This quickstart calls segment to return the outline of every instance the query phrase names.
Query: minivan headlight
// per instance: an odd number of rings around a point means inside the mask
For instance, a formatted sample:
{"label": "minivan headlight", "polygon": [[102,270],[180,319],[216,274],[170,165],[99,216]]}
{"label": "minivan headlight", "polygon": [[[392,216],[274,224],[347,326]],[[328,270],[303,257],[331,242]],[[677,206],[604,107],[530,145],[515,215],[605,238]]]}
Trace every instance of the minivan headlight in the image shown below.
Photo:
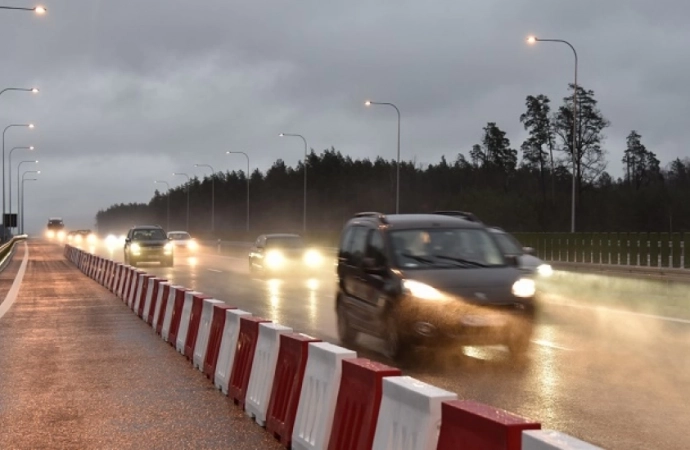
{"label": "minivan headlight", "polygon": [[164,245],[164,253],[167,254],[171,254],[173,251],[173,244],[170,242],[169,242]]}
{"label": "minivan headlight", "polygon": [[549,277],[553,275],[553,270],[551,265],[547,264],[541,264],[541,265],[537,267],[537,272],[540,276],[545,277]]}
{"label": "minivan headlight", "polygon": [[525,278],[521,278],[514,283],[512,287],[512,293],[517,297],[524,298],[533,297],[536,291],[536,286],[534,281],[530,279]]}
{"label": "minivan headlight", "polygon": [[407,279],[409,280],[403,280],[402,284],[404,292],[416,298],[427,300],[442,300],[446,298],[446,297],[442,292],[431,286],[417,281]]}
{"label": "minivan headlight", "polygon": [[307,266],[312,267],[317,267],[321,265],[323,260],[322,255],[316,250],[311,249],[307,251],[304,255],[304,262]]}
{"label": "minivan headlight", "polygon": [[139,255],[141,251],[141,248],[139,244],[137,243],[132,243],[130,248],[132,253],[135,255]]}
{"label": "minivan headlight", "polygon": [[281,252],[276,250],[272,250],[267,253],[265,260],[266,264],[269,268],[276,269],[282,267],[284,264],[284,257]]}

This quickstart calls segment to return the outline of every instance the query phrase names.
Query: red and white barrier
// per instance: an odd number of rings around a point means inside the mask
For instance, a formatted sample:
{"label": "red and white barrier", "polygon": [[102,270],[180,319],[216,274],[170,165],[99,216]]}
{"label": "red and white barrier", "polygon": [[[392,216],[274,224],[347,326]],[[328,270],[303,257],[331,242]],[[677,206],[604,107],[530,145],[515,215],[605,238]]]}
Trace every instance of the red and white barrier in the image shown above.
{"label": "red and white barrier", "polygon": [[327,343],[235,308],[129,266],[65,245],[64,256],[80,270],[118,296],[165,340],[190,359],[194,367],[204,372],[222,392],[230,396],[284,445],[295,449],[360,450],[424,449],[541,450],[596,450],[601,448],[555,431],[541,430],[541,424],[474,401],[458,400],[456,394],[402,375],[399,369],[361,358],[353,351]]}
{"label": "red and white barrier", "polygon": [[258,341],[254,356],[246,397],[245,410],[248,415],[254,418],[259,425],[265,426],[267,409],[273,384],[280,343],[280,336],[292,332],[292,328],[273,323],[261,323],[259,327]]}
{"label": "red and white barrier", "polygon": [[226,310],[226,316],[224,328],[221,341],[214,379],[215,386],[228,396],[229,386],[229,381],[233,370],[236,350],[240,327],[240,318],[251,316],[251,313],[238,309]]}
{"label": "red and white barrier", "polygon": [[201,371],[203,371],[204,362],[206,358],[206,353],[208,349],[211,329],[211,324],[213,316],[214,306],[223,304],[222,301],[214,299],[204,299],[202,303],[202,310],[195,342],[192,361],[193,366]]}
{"label": "red and white barrier", "polygon": [[328,450],[367,450],[372,447],[382,395],[383,377],[402,375],[399,369],[363,358],[343,359],[341,379]]}
{"label": "red and white barrier", "polygon": [[428,449],[436,449],[439,437],[439,427],[441,423],[441,402],[457,399],[457,394],[441,389],[407,376],[383,378],[383,395],[372,450],[405,449],[409,448]]}
{"label": "red and white barrier", "polygon": [[522,432],[522,450],[603,450],[602,448],[582,441],[568,435],[552,430],[530,430]]}
{"label": "red and white barrier", "polygon": [[327,447],[330,435],[340,383],[342,370],[342,362],[347,359],[353,359],[357,357],[357,352],[328,343],[322,342],[309,344],[309,354],[292,437],[292,448],[296,450],[302,450],[323,449]]}

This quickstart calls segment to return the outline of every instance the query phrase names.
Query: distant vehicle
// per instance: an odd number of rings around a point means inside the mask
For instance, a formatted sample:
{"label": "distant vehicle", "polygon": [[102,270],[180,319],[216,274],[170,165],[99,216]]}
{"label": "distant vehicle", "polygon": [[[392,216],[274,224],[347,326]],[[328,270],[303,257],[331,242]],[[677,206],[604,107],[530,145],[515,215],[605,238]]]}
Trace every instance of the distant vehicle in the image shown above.
{"label": "distant vehicle", "polygon": [[124,250],[124,254],[125,264],[135,266],[142,262],[157,262],[166,267],[172,267],[174,264],[174,257],[173,244],[168,238],[164,230],[158,226],[136,226],[130,229],[125,239]]}
{"label": "distant vehicle", "polygon": [[[92,244],[96,242],[97,238],[95,234],[90,230],[77,230],[67,234],[68,239],[76,243],[86,242]],[[71,234],[71,239],[69,238]]]}
{"label": "distant vehicle", "polygon": [[64,228],[65,226],[62,218],[57,217],[53,217],[48,220],[46,235],[49,239],[57,238],[61,240],[65,238],[65,233]]}
{"label": "distant vehicle", "polygon": [[517,257],[519,264],[519,268],[528,272],[537,274],[543,277],[550,277],[553,273],[552,267],[539,258],[535,256],[535,250],[530,247],[524,247],[514,236],[500,228],[496,227],[490,227],[489,230],[496,240],[498,245],[505,256]]}
{"label": "distant vehicle", "polygon": [[198,244],[196,240],[192,238],[188,232],[184,231],[171,231],[166,234],[173,244],[177,253],[177,251],[196,252],[198,249]]}
{"label": "distant vehicle", "polygon": [[312,275],[322,268],[324,261],[323,255],[318,250],[307,248],[302,238],[296,234],[266,234],[258,237],[249,254],[249,269],[251,273],[261,273],[274,276],[287,275]]}
{"label": "distant vehicle", "polygon": [[384,215],[379,213],[359,213],[346,224],[342,232],[338,255],[336,307],[338,336],[345,345],[352,345],[360,332],[384,339],[388,356],[395,359],[403,356],[415,345],[439,345],[446,343],[465,345],[506,345],[514,356],[520,357],[528,349],[535,317],[536,284],[532,278],[517,268],[517,260],[504,255],[484,225],[473,217],[447,213],[428,214]]}

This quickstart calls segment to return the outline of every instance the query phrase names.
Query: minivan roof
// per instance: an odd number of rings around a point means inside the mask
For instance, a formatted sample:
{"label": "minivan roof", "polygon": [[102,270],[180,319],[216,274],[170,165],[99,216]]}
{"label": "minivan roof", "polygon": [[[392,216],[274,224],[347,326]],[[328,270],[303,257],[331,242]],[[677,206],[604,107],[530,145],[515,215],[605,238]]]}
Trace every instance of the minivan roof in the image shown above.
{"label": "minivan roof", "polygon": [[[386,224],[382,223],[392,229],[411,229],[432,227],[447,228],[471,228],[482,229],[485,227],[480,223],[467,220],[459,216],[455,216],[438,214],[394,214],[385,216]],[[379,222],[379,218],[372,216],[366,216],[362,217],[356,217],[350,220],[349,224]]]}

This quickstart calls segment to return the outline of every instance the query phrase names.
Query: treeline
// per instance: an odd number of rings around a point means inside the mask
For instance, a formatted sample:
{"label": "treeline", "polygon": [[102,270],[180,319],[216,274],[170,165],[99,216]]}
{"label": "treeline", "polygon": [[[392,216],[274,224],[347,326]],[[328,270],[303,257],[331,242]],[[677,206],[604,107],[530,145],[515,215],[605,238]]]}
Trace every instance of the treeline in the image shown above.
{"label": "treeline", "polygon": [[[549,97],[542,95],[526,97],[526,111],[519,118],[529,135],[518,151],[495,122],[484,126],[481,142],[471,148],[466,156],[460,152],[450,161],[443,157],[440,162],[423,167],[410,161],[401,162],[400,210],[404,213],[451,209],[470,210],[487,222],[514,231],[566,231],[570,229],[572,181],[575,177],[578,231],[639,232],[690,231],[690,160],[674,160],[663,167],[653,151],[646,149],[637,130],[629,133],[626,149],[615,149],[615,153],[623,155],[624,173],[616,179],[607,172],[608,152],[604,146],[604,131],[610,124],[599,109],[593,91],[579,87],[577,91],[577,132],[574,146],[572,96],[566,97],[557,111],[551,112]],[[279,159],[265,173],[255,169],[249,180],[249,234],[245,230],[247,219],[247,174],[243,172],[226,172],[191,181],[168,192],[156,192],[148,204],[118,204],[98,212],[96,219],[99,233],[121,233],[134,224],[155,223],[167,227],[167,204],[170,204],[170,229],[186,229],[188,188],[190,199],[190,233],[228,239],[245,239],[263,232],[302,232],[304,163],[291,168]],[[395,208],[396,162],[382,159],[353,159],[332,148],[318,153],[312,150],[307,159],[307,230],[311,236],[335,235],[353,213],[366,210],[393,212]],[[215,186],[215,233],[211,233],[211,202],[212,182]]]}

